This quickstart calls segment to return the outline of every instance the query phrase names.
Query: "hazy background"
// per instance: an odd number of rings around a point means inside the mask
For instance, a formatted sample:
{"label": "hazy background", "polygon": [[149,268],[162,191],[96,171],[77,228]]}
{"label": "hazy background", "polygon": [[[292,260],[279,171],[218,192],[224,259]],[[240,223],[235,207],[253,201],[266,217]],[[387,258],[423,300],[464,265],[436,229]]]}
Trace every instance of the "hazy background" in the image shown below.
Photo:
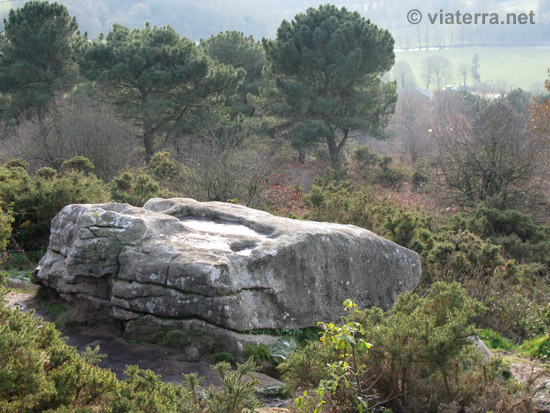
{"label": "hazy background", "polygon": [[[376,23],[392,31],[399,47],[418,47],[420,33],[420,44],[425,47],[425,39],[432,47],[457,44],[499,45],[522,44],[540,44],[549,40],[547,21],[550,10],[550,0],[494,0],[490,1],[426,0],[416,2],[391,0],[345,0],[332,3],[359,12]],[[60,0],[77,19],[82,31],[87,31],[91,37],[108,32],[114,22],[131,27],[142,27],[147,20],[154,25],[171,25],[182,35],[197,40],[225,30],[236,30],[259,39],[263,37],[273,37],[282,20],[290,20],[298,13],[328,2],[311,0],[223,0]],[[494,12],[503,13],[536,11],[536,25],[484,26],[442,26],[423,23],[417,26],[410,25],[406,19],[406,12],[415,7],[425,14],[437,12],[441,9],[445,12]],[[22,6],[23,0],[0,0],[0,17],[5,18],[10,8]]]}
{"label": "hazy background", "polygon": [[[461,65],[470,64],[475,53],[480,56],[482,81],[535,90],[537,84],[540,89],[550,63],[550,0],[494,0],[490,1],[436,0],[405,1],[391,0],[343,0],[332,3],[356,11],[378,25],[389,30],[395,38],[398,61],[405,61],[409,63],[418,80],[422,77],[421,63],[425,57],[437,54],[443,55],[451,61],[456,72]],[[82,32],[88,32],[90,39],[109,31],[114,22],[130,27],[143,27],[146,21],[158,26],[171,25],[182,35],[196,41],[227,30],[237,30],[258,40],[264,37],[273,38],[283,19],[290,20],[297,14],[328,2],[311,0],[128,0],[58,0],[76,17]],[[444,13],[465,12],[497,12],[503,17],[509,12],[524,13],[535,12],[535,25],[430,25],[426,13],[438,13],[441,9]],[[19,7],[24,4],[23,0],[0,0],[0,17],[5,18],[10,8]],[[413,8],[419,9],[424,15],[423,23],[411,26],[407,20],[407,12]],[[460,75],[455,74],[449,83],[458,84]]]}

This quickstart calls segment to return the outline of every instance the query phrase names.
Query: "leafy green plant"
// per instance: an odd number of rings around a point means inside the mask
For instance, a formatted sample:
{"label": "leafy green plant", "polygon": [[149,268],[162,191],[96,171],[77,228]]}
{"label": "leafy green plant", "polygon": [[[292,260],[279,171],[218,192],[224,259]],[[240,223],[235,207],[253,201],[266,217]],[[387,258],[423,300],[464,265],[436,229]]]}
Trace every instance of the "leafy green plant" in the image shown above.
{"label": "leafy green plant", "polygon": [[348,180],[339,182],[329,177],[317,179],[316,183],[304,198],[305,203],[310,207],[309,219],[355,225],[368,229],[397,243],[421,253],[430,249],[433,243],[432,226],[433,218],[419,210],[411,210],[401,207],[390,201],[377,198],[373,191]]}
{"label": "leafy green plant", "polygon": [[201,412],[198,410],[194,409],[191,393],[181,386],[176,386],[160,381],[160,376],[149,370],[142,370],[136,365],[132,365],[127,367],[124,373],[127,377],[123,386],[121,386],[119,398],[112,403],[113,412],[142,411],[151,411],[167,413],[176,411],[186,413]]}
{"label": "leafy green plant", "polygon": [[368,180],[371,176],[374,183],[396,190],[400,190],[405,182],[411,180],[411,172],[402,166],[391,166],[393,161],[391,157],[385,156],[379,164],[379,168],[373,171],[368,171],[365,176]]}
{"label": "leafy green plant", "polygon": [[534,357],[546,360],[550,357],[550,336],[544,335],[525,340],[520,347],[520,351],[525,355],[530,357]]}
{"label": "leafy green plant", "polygon": [[95,365],[97,365],[107,357],[107,355],[105,354],[101,354],[100,351],[100,347],[101,346],[97,345],[92,349],[91,347],[87,346],[86,348],[81,354],[82,359],[88,364]]}
{"label": "leafy green plant", "polygon": [[13,222],[13,218],[7,214],[0,207],[0,264],[4,263],[5,257],[5,250],[8,244],[11,234],[12,230],[11,223]]}
{"label": "leafy green plant", "polygon": [[265,344],[259,343],[250,343],[245,346],[244,351],[244,355],[247,359],[251,359],[257,362],[265,361],[274,365],[276,362],[271,355],[269,348]]}
{"label": "leafy green plant", "polygon": [[[357,310],[347,301],[350,314],[344,317],[341,324],[324,324],[327,328],[323,336],[324,344],[310,345],[306,350],[298,350],[279,367],[290,384],[305,387],[305,392],[296,400],[296,408],[302,411],[349,409],[353,411],[388,408],[398,411],[435,411],[440,407],[453,405],[457,410],[475,406],[483,411],[496,410],[513,406],[522,395],[512,393],[500,380],[502,365],[497,358],[484,363],[481,355],[468,339],[475,331],[472,321],[483,309],[479,302],[469,297],[458,283],[436,282],[422,295],[407,293],[399,295],[393,308],[385,312],[377,308]],[[363,342],[373,344],[367,347]],[[365,351],[358,351],[360,345]]]}
{"label": "leafy green plant", "polygon": [[[149,370],[143,370],[136,366],[128,366],[125,372],[127,379],[120,382],[112,371],[101,369],[95,365],[103,359],[99,347],[88,348],[80,355],[74,347],[67,345],[52,323],[44,322],[30,314],[23,313],[17,309],[8,309],[2,304],[0,308],[0,393],[0,411],[13,412],[40,411],[108,411],[117,412],[140,411],[199,413],[239,413],[246,409],[253,409],[259,406],[255,393],[257,382],[251,375],[256,368],[252,359],[241,365],[233,372],[229,363],[219,363],[214,367],[221,376],[223,387],[219,389],[211,388],[205,391],[198,387],[199,381],[195,375],[185,376],[189,386],[184,387],[162,382],[159,376]],[[3,302],[6,290],[0,286],[0,302]]]}
{"label": "leafy green plant", "polygon": [[83,156],[76,156],[71,159],[66,161],[62,163],[62,168],[69,170],[79,171],[85,174],[91,173],[95,169],[95,165],[87,158]]}
{"label": "leafy green plant", "polygon": [[310,388],[318,385],[321,380],[325,377],[325,372],[327,364],[332,361],[334,349],[323,345],[318,339],[315,341],[310,341],[303,347],[293,352],[282,362],[276,367],[281,372],[283,380],[287,383],[290,390],[293,391],[299,387],[304,388]]}
{"label": "leafy green plant", "polygon": [[231,352],[227,351],[223,351],[212,354],[211,359],[212,357],[212,362],[216,364],[220,362],[227,362],[231,364],[235,363],[235,357]]}
{"label": "leafy green plant", "polygon": [[372,386],[364,386],[363,377],[365,366],[359,363],[358,359],[360,355],[366,355],[372,346],[364,338],[366,333],[362,324],[354,320],[355,316],[360,314],[356,304],[350,300],[345,300],[343,310],[351,312],[351,317],[346,323],[339,325],[328,323],[318,322],[323,330],[320,341],[324,346],[334,349],[338,355],[337,360],[327,364],[327,378],[321,380],[316,391],[320,399],[314,412],[320,412],[327,405],[332,409],[346,407],[362,412],[371,407],[369,404],[372,400],[376,400],[376,396],[370,392]]}
{"label": "leafy green plant", "polygon": [[[252,359],[248,359],[245,363],[238,365],[236,371],[232,371],[230,363],[224,362],[218,363],[212,367],[220,374],[224,388],[220,390],[210,387],[207,392],[206,404],[209,412],[216,413],[239,413],[246,409],[253,409],[260,406],[256,396],[256,387],[259,381],[251,375],[257,368]],[[244,380],[246,376],[249,380]]]}
{"label": "leafy green plant", "polygon": [[499,332],[494,331],[490,329],[483,329],[476,332],[477,336],[486,344],[489,349],[510,350],[515,349],[516,345],[512,342],[506,338],[502,336]]}

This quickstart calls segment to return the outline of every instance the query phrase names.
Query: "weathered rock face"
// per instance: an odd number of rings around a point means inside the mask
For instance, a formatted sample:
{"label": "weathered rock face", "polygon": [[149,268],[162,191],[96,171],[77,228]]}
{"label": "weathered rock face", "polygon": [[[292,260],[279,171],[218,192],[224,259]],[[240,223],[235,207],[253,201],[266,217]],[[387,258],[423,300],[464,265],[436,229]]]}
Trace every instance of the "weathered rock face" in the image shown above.
{"label": "weathered rock face", "polygon": [[124,321],[127,336],[154,341],[188,343],[192,338],[203,337],[202,348],[220,340],[229,340],[227,347],[232,350],[248,341],[257,341],[257,337],[246,333],[257,330],[295,329],[315,326],[318,321],[336,321],[342,315],[342,302],[349,297],[362,306],[391,307],[398,292],[411,290],[418,284],[421,271],[419,255],[356,226],[293,220],[237,205],[215,202],[202,203],[189,199],[176,198],[167,200],[151,199],[141,209],[124,204],[68,205],[53,220],[49,248],[32,277],[34,282],[55,289],[65,298],[81,297],[112,308],[113,316]]}

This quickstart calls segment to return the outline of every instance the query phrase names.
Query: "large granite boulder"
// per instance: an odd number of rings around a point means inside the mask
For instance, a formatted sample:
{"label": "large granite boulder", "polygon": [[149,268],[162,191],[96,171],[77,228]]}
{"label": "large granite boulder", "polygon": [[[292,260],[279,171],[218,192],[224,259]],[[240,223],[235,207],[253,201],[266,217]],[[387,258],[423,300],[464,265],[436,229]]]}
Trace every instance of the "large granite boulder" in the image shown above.
{"label": "large granite boulder", "polygon": [[[113,316],[123,321],[127,337],[184,346],[196,341],[195,354],[224,341],[226,349],[239,352],[247,342],[270,341],[270,330],[295,329],[316,326],[318,321],[337,321],[342,314],[342,302],[349,297],[361,306],[391,307],[398,293],[414,289],[420,280],[421,268],[418,255],[367,230],[353,226],[287,219],[242,206],[217,202],[202,203],[189,199],[151,199],[142,209],[124,204],[68,205],[53,219],[49,247],[33,275],[33,282],[55,289],[65,299],[83,298],[111,309]],[[260,329],[264,336],[256,335]]]}

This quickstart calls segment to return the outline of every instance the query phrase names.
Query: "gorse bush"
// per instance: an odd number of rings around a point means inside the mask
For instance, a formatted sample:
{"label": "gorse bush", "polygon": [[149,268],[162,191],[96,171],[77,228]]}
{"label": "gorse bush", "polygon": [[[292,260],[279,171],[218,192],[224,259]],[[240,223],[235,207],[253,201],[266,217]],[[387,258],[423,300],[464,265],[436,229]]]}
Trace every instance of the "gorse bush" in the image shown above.
{"label": "gorse bush", "polygon": [[310,211],[304,217],[316,220],[356,225],[370,230],[420,254],[423,270],[421,288],[426,289],[436,281],[457,282],[463,285],[469,295],[482,301],[489,311],[477,319],[485,326],[497,330],[506,337],[516,340],[537,336],[544,331],[544,325],[539,316],[539,310],[550,298],[547,264],[550,259],[550,233],[547,227],[534,224],[529,217],[517,211],[507,210],[501,211],[483,206],[479,206],[466,213],[455,214],[448,219],[441,217],[436,218],[419,210],[412,210],[398,206],[392,202],[376,196],[373,191],[329,171],[321,175],[304,199]]}
{"label": "gorse bush", "polygon": [[472,409],[501,411],[511,408],[519,399],[500,377],[500,359],[484,362],[469,338],[474,332],[473,320],[483,309],[480,302],[468,297],[458,283],[448,284],[439,282],[433,284],[423,296],[413,293],[400,294],[393,309],[384,312],[377,308],[357,310],[351,302],[346,303],[350,313],[344,317],[341,324],[322,324],[325,329],[320,344],[311,344],[305,349],[298,351],[278,367],[293,386],[317,387],[307,391],[296,402],[299,411],[365,411],[372,409],[390,408],[394,411],[427,412],[454,406],[456,411]]}
{"label": "gorse bush", "polygon": [[420,252],[431,247],[431,233],[432,219],[419,210],[411,211],[396,205],[392,202],[384,199],[378,199],[372,191],[351,181],[336,182],[332,177],[325,181],[318,180],[304,199],[311,211],[306,217],[314,220],[356,225],[371,230],[404,246]]}
{"label": "gorse bush", "polygon": [[12,216],[8,214],[0,208],[0,261],[1,263],[3,253],[6,248],[11,235],[12,227],[11,229],[11,224],[13,220]]}
{"label": "gorse bush", "polygon": [[11,160],[0,168],[0,208],[9,210],[13,219],[13,239],[25,250],[38,249],[46,245],[52,219],[65,205],[77,203],[101,203],[113,201],[125,202],[135,206],[141,206],[149,199],[155,197],[170,197],[175,195],[158,183],[153,176],[168,180],[171,171],[169,162],[162,153],[153,158],[153,165],[135,173],[125,172],[108,184],[104,183],[93,174],[94,166],[87,158],[79,156],[65,162],[61,173],[49,167],[40,168],[33,177],[26,171],[27,164],[19,159]]}
{"label": "gorse bush", "polygon": [[13,160],[0,167],[0,207],[8,208],[11,212],[14,219],[13,226],[13,236],[16,242],[25,249],[35,249],[44,245],[49,235],[50,223],[54,216],[66,205],[74,203],[99,203],[109,201],[110,197],[106,185],[93,175],[86,175],[82,172],[71,169],[60,175],[49,169],[42,169],[34,178],[26,170],[24,161]]}
{"label": "gorse bush", "polygon": [[402,166],[392,166],[393,160],[391,157],[385,156],[380,162],[376,170],[367,173],[365,177],[368,179],[372,179],[374,183],[380,184],[382,186],[396,190],[400,190],[404,183],[411,180],[411,172]]}
{"label": "gorse bush", "polygon": [[287,359],[278,365],[277,369],[282,372],[282,377],[289,387],[294,390],[299,387],[304,388],[310,388],[317,385],[325,376],[326,365],[334,358],[333,349],[325,346],[318,339],[315,341],[310,341],[302,349],[292,352]]}
{"label": "gorse bush", "polygon": [[[247,376],[255,370],[252,360],[238,366],[236,371],[231,371],[229,363],[220,363],[213,367],[221,374],[222,389],[211,388],[204,391],[199,388],[196,376],[191,375],[185,376],[188,386],[184,387],[161,382],[160,377],[149,370],[143,370],[135,366],[128,366],[125,372],[127,379],[121,382],[110,370],[101,369],[93,364],[100,360],[99,348],[89,349],[80,356],[75,348],[67,345],[53,324],[37,319],[33,315],[0,306],[0,412],[64,411],[129,412],[127,411],[181,412],[195,413],[230,412],[236,413],[259,406],[255,394],[256,381]],[[3,302],[6,290],[0,287],[0,298]]]}
{"label": "gorse bush", "polygon": [[111,196],[114,201],[127,203],[134,206],[143,206],[147,200],[156,197],[161,197],[168,198],[174,195],[164,188],[148,174],[141,172],[134,173],[128,172],[124,172],[118,177],[113,179],[110,185],[111,189]]}
{"label": "gorse bush", "polygon": [[501,247],[504,255],[523,263],[539,263],[544,265],[546,271],[550,264],[550,227],[535,224],[528,215],[516,210],[500,210],[480,204],[467,213],[454,216],[451,220],[451,228],[455,230],[465,229],[492,243]]}
{"label": "gorse bush", "polygon": [[117,390],[118,383],[113,373],[87,364],[82,360],[74,348],[67,346],[52,323],[42,323],[31,315],[8,309],[2,305],[0,309],[0,374],[2,385],[0,389],[0,410],[11,412],[40,411],[64,407],[76,409],[86,406],[103,409],[118,397]]}

